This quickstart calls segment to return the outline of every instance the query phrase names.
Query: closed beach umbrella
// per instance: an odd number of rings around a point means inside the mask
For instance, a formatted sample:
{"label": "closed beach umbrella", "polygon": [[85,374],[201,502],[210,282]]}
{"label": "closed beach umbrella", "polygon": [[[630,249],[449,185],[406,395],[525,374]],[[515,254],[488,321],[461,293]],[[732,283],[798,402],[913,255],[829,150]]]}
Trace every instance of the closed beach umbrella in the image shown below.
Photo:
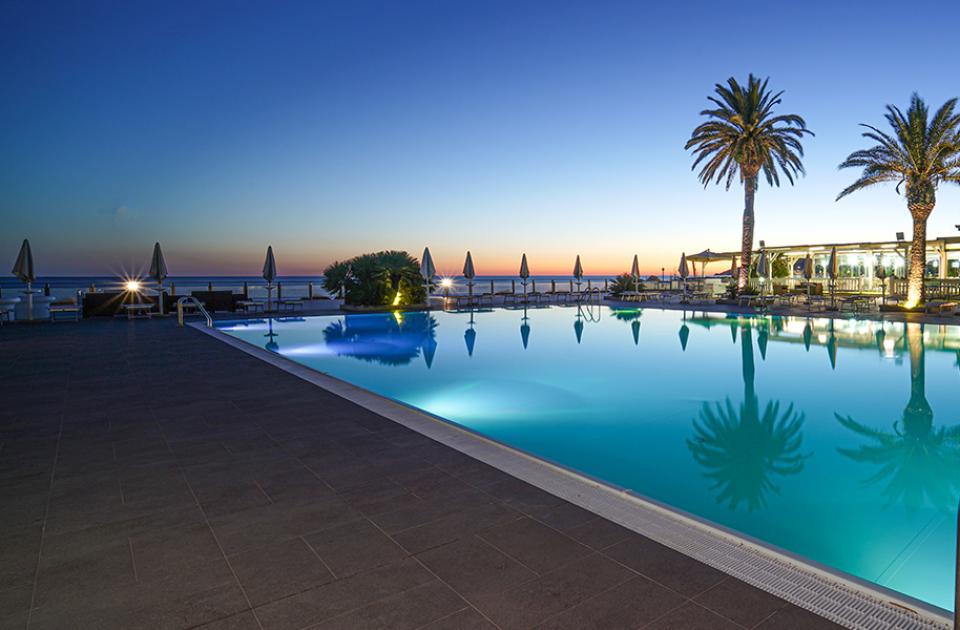
{"label": "closed beach umbrella", "polygon": [[876,278],[880,280],[882,292],[882,303],[885,303],[886,280],[887,276],[887,272],[885,267],[881,264],[876,271]]}
{"label": "closed beach umbrella", "polygon": [[813,333],[812,324],[808,319],[805,326],[802,334],[804,346],[806,351],[809,352],[811,345]]}
{"label": "closed beach umbrella", "polygon": [[683,285],[684,293],[686,293],[686,281],[689,275],[689,267],[686,258],[685,253],[682,253],[679,265],[678,266],[678,273],[679,277],[683,280]]}
{"label": "closed beach umbrella", "polygon": [[634,282],[636,292],[638,289],[640,274],[639,266],[638,255],[635,254],[632,264],[631,269],[631,275]]}
{"label": "closed beach umbrella", "polygon": [[527,349],[529,341],[530,335],[530,327],[527,322],[527,318],[525,316],[520,327],[520,331],[523,348]]}
{"label": "closed beach umbrella", "polygon": [[766,329],[761,329],[758,334],[758,346],[762,360],[765,360],[768,344],[768,340],[769,334]]}
{"label": "closed beach umbrella", "polygon": [[522,280],[522,283],[524,287],[524,292],[526,292],[526,282],[530,275],[526,254],[522,254],[521,265],[519,271],[519,276]]}
{"label": "closed beach umbrella", "polygon": [[814,272],[814,267],[813,260],[810,254],[807,254],[804,260],[803,273],[803,277],[808,281],[812,279]]}
{"label": "closed beach umbrella", "polygon": [[162,316],[164,309],[163,282],[168,273],[163,254],[159,242],[156,242],[154,248],[149,271],[149,276],[158,283],[159,291],[159,295],[158,299],[159,305],[159,311]]}
{"label": "closed beach umbrella", "polygon": [[273,251],[271,246],[268,247],[264,264],[262,271],[262,276],[271,287],[277,276],[277,272],[276,263]]}
{"label": "closed beach umbrella", "polygon": [[682,349],[684,352],[686,349],[690,332],[688,325],[685,323],[683,323],[679,331],[679,337]]}
{"label": "closed beach umbrella", "polygon": [[262,272],[262,277],[267,281],[267,289],[268,295],[267,310],[272,309],[271,300],[271,295],[273,287],[273,283],[277,276],[277,271],[276,264],[272,248],[272,246],[268,246],[265,260]]}
{"label": "closed beach umbrella", "polygon": [[575,321],[574,326],[575,333],[578,345],[582,340],[582,336],[584,328],[584,324],[582,320],[578,317]]}
{"label": "closed beach umbrella", "polygon": [[16,277],[27,285],[27,289],[30,290],[32,282],[36,279],[32,251],[28,240],[24,239],[17,258],[11,272]]}
{"label": "closed beach umbrella", "polygon": [[471,311],[470,316],[469,328],[465,331],[464,338],[466,346],[468,352],[468,356],[472,357],[474,350],[477,332],[474,328],[473,311]]}
{"label": "closed beach umbrella", "polygon": [[421,275],[427,283],[430,283],[436,274],[436,269],[428,247],[424,249],[424,250],[421,262],[420,271]]}
{"label": "closed beach umbrella", "polygon": [[763,249],[761,251],[757,265],[757,273],[761,283],[761,295],[763,292],[764,284],[769,275],[769,265],[767,253]]}
{"label": "closed beach umbrella", "polygon": [[634,320],[631,324],[633,338],[636,346],[637,344],[638,346],[641,327],[640,320]]}
{"label": "closed beach umbrella", "polygon": [[581,263],[580,257],[581,256],[577,255],[572,275],[576,280],[578,287],[578,291],[583,277],[583,269]]}
{"label": "closed beach umbrella", "polygon": [[421,261],[420,273],[425,282],[428,299],[430,294],[430,289],[431,283],[436,274],[436,269],[428,247],[424,249]]}
{"label": "closed beach umbrella", "polygon": [[466,255],[463,271],[463,275],[468,281],[468,291],[469,295],[472,295],[473,280],[476,275],[474,265],[470,251],[468,251]]}
{"label": "closed beach umbrella", "polygon": [[835,306],[836,280],[839,274],[838,259],[836,247],[832,247],[827,267],[827,273],[831,281],[831,306]]}
{"label": "closed beach umbrella", "polygon": [[425,340],[422,346],[424,360],[428,369],[431,369],[437,348],[437,340],[432,336],[428,336]]}

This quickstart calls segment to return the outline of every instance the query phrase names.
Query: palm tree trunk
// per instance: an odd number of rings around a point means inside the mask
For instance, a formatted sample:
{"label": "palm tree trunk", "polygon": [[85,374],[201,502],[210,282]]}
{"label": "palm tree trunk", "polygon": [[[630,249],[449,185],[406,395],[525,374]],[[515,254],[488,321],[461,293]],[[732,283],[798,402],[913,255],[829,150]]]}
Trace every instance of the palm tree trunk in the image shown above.
{"label": "palm tree trunk", "polygon": [[744,180],[745,198],[745,206],[743,214],[742,229],[741,264],[738,279],[738,293],[742,293],[748,286],[751,261],[754,231],[754,200],[757,183],[757,176],[746,176]]}
{"label": "palm tree trunk", "polygon": [[906,306],[910,309],[924,303],[924,279],[926,263],[926,230],[927,220],[934,208],[933,204],[911,204],[909,208],[913,221],[913,237],[911,245]]}

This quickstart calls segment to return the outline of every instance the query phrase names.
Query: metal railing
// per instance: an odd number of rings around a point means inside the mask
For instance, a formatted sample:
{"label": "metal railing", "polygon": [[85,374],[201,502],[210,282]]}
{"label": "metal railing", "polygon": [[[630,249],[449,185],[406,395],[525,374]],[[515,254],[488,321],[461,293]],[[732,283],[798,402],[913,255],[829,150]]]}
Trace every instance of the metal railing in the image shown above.
{"label": "metal railing", "polygon": [[201,302],[192,296],[185,296],[187,297],[182,297],[177,300],[177,309],[178,323],[180,327],[184,327],[184,305],[187,304],[191,305],[196,308],[197,312],[206,318],[206,325],[209,329],[213,327],[213,323],[212,318],[206,310]]}

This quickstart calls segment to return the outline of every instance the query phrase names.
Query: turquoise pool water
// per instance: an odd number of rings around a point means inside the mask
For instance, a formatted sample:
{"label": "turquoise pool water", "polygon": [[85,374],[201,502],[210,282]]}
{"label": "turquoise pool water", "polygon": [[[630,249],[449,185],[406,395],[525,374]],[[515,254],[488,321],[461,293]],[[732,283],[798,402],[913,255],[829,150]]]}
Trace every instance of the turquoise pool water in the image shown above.
{"label": "turquoise pool water", "polygon": [[948,610],[952,608],[957,499],[960,494],[960,327],[845,320],[730,316],[676,311],[555,308],[546,309],[330,316],[219,323],[224,332],[365,388],[425,410],[489,436],[851,574]]}

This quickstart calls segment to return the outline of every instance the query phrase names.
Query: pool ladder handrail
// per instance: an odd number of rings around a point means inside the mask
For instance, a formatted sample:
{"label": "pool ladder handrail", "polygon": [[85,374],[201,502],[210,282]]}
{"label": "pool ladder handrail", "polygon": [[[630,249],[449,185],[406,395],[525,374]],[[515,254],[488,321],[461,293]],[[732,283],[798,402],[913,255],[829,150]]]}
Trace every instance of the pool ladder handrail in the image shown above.
{"label": "pool ladder handrail", "polygon": [[178,323],[180,327],[184,327],[184,304],[191,304],[196,307],[199,313],[205,317],[207,327],[212,329],[213,325],[212,318],[203,305],[196,297],[190,296],[185,296],[177,299],[177,307]]}

